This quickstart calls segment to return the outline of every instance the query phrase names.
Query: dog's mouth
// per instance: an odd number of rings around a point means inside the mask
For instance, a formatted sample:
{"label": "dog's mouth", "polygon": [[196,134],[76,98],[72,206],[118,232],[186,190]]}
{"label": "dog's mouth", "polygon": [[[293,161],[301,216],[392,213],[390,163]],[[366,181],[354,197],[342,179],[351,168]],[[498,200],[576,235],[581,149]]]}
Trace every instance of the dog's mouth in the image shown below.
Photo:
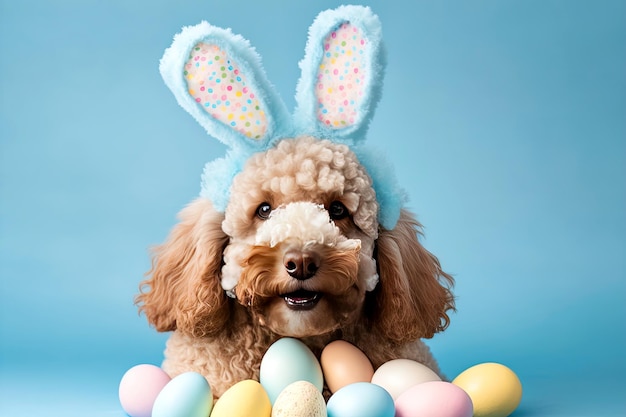
{"label": "dog's mouth", "polygon": [[305,310],[312,309],[318,302],[321,298],[322,294],[318,292],[309,291],[301,289],[287,294],[282,295],[288,307],[292,309],[299,310]]}

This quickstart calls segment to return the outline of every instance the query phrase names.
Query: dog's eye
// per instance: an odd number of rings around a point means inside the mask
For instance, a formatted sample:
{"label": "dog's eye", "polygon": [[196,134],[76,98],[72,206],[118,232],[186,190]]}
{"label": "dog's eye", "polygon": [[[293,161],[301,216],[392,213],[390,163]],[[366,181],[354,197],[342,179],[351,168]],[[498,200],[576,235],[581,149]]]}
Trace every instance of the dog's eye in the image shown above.
{"label": "dog's eye", "polygon": [[338,201],[333,201],[330,205],[328,209],[329,214],[331,219],[334,220],[340,220],[348,216],[350,214],[349,213],[345,205]]}
{"label": "dog's eye", "polygon": [[259,205],[256,210],[256,214],[260,219],[264,220],[268,219],[272,209],[271,208],[270,204],[266,202],[264,202]]}

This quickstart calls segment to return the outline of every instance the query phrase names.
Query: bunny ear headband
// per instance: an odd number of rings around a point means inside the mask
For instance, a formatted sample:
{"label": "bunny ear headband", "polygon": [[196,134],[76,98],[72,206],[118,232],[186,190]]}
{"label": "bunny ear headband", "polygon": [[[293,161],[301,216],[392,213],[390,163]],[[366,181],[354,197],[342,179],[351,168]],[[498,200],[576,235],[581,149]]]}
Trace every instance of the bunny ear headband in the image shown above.
{"label": "bunny ear headband", "polygon": [[195,118],[209,134],[222,142],[229,148],[225,157],[207,163],[203,172],[201,196],[210,199],[217,211],[224,211],[227,205],[232,180],[252,154],[270,149],[281,139],[304,135],[308,135],[348,145],[355,153],[372,178],[379,205],[378,221],[384,228],[393,229],[398,219],[405,194],[397,187],[391,166],[381,163],[380,155],[375,155],[362,146],[370,120],[380,96],[385,62],[380,21],[369,8],[360,6],[343,6],[319,14],[310,28],[304,58],[299,64],[302,72],[296,91],[297,107],[292,115],[267,79],[259,56],[247,40],[227,29],[216,27],[205,22],[185,28],[175,37],[172,46],[165,51],[160,63],[161,75],[181,106]]}

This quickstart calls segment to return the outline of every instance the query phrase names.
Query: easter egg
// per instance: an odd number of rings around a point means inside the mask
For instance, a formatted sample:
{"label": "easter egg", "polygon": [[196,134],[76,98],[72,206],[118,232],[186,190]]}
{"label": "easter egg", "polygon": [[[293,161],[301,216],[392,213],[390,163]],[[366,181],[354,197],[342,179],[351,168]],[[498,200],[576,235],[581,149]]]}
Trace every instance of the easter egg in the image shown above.
{"label": "easter egg", "polygon": [[210,417],[270,417],[271,413],[271,404],[268,396],[263,387],[257,381],[251,380],[244,380],[237,383],[227,390],[218,400],[214,406]]}
{"label": "easter egg", "polygon": [[468,394],[461,388],[451,383],[442,381],[427,381],[414,386],[403,392],[395,401],[396,413],[395,417],[421,417],[426,416],[449,417],[472,417],[473,413],[473,409],[472,402]]}
{"label": "easter egg", "polygon": [[125,373],[120,381],[119,388],[119,397],[120,403],[124,411],[131,417],[150,417],[152,412],[153,405],[159,393],[171,379],[160,367],[148,364],[141,364],[131,368]]}
{"label": "easter egg", "polygon": [[379,386],[371,383],[363,382],[359,382],[342,387],[330,397],[327,404],[327,413],[328,417],[394,417],[395,413],[394,400],[386,390]]}
{"label": "easter egg", "polygon": [[326,404],[323,395],[314,385],[307,381],[297,381],[287,386],[278,396],[272,408],[271,417],[327,417]]}
{"label": "easter egg", "polygon": [[339,389],[347,385],[358,382],[370,382],[374,373],[372,364],[363,352],[355,346],[348,342],[341,340],[337,340],[329,344],[323,349],[320,360],[323,373],[326,383],[330,391],[334,393]]}
{"label": "easter egg", "polygon": [[374,373],[371,380],[372,383],[379,385],[387,390],[395,400],[406,390],[420,383],[432,381],[440,381],[441,379],[436,373],[426,366],[416,361],[405,359],[396,359],[387,362],[380,366]]}
{"label": "easter egg", "polygon": [[152,412],[152,417],[207,417],[211,411],[213,403],[212,391],[207,381],[201,374],[194,372],[186,372],[175,377],[163,388],[155,400]]}
{"label": "easter egg", "polygon": [[285,337],[278,340],[270,346],[261,360],[260,369],[260,383],[266,391],[273,405],[280,392],[290,384],[297,381],[303,380],[311,383],[318,388],[320,392],[323,390],[323,376],[320,363],[310,349],[303,343],[297,339]]}
{"label": "easter egg", "polygon": [[522,385],[517,375],[510,369],[504,365],[497,363],[482,363],[469,368],[457,376],[452,383],[460,387],[468,393],[474,405],[474,417],[505,417],[511,414],[518,406],[522,397]]}

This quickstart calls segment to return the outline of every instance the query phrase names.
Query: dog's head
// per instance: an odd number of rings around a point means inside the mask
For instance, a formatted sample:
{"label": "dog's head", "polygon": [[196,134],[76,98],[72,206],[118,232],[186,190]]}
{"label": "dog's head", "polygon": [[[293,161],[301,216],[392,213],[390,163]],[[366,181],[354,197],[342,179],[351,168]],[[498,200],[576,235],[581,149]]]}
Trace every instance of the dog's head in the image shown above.
{"label": "dog's head", "polygon": [[376,220],[377,204],[370,178],[347,146],[306,137],[281,141],[276,148],[254,156],[234,180],[231,192],[231,202],[226,209],[223,229],[229,236],[229,243],[225,250],[221,280],[223,287],[254,312],[262,323],[279,334],[299,337],[324,333],[353,321],[361,312],[366,291],[373,289],[378,278],[373,254],[378,225]]}
{"label": "dog's head", "polygon": [[161,74],[179,102],[212,135],[230,147],[227,157],[208,163],[204,171],[202,196],[181,212],[181,219],[166,243],[156,249],[150,278],[146,280],[136,302],[159,331],[178,329],[196,336],[211,335],[237,325],[234,313],[246,307],[256,322],[280,335],[299,337],[319,335],[359,323],[392,341],[404,341],[431,336],[448,325],[447,310],[454,307],[449,287],[453,280],[442,271],[436,258],[424,249],[418,240],[420,225],[401,207],[402,197],[376,157],[368,156],[361,146],[381,89],[384,60],[379,19],[366,7],[344,6],[321,13],[311,27],[296,96],[297,107],[292,117],[266,79],[258,57],[245,39],[205,23],[183,29],[161,60]]}
{"label": "dog's head", "polygon": [[452,279],[441,270],[438,260],[418,242],[419,225],[408,213],[403,212],[395,228],[389,231],[378,225],[376,195],[366,171],[349,147],[322,140],[305,137],[281,141],[277,147],[253,156],[233,181],[231,199],[224,214],[217,212],[210,201],[200,198],[181,212],[181,221],[174,229],[168,241],[156,250],[151,278],[144,283],[148,287],[137,299],[149,320],[161,331],[177,329],[199,336],[219,332],[231,325],[232,302],[246,307],[260,324],[283,336],[303,337],[323,334],[361,321],[391,340],[401,341],[430,336],[448,326],[447,310],[454,306],[448,287]]}

